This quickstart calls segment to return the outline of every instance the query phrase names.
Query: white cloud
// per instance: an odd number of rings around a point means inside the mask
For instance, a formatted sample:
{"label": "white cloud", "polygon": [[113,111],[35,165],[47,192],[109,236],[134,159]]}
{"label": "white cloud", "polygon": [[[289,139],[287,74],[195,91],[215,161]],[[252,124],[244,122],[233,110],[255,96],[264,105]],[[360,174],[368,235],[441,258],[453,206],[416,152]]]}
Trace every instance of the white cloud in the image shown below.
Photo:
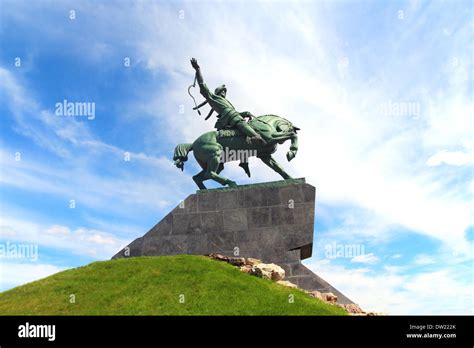
{"label": "white cloud", "polygon": [[14,238],[17,234],[18,233],[9,226],[5,225],[1,225],[0,228],[0,238],[3,239]]}
{"label": "white cloud", "polygon": [[[176,189],[172,190],[174,186],[160,185],[155,176],[142,175],[137,171],[127,171],[126,164],[117,169],[117,175],[112,177],[104,177],[91,168],[81,166],[82,161],[76,162],[65,161],[58,165],[30,158],[24,158],[29,154],[22,154],[22,161],[15,161],[14,155],[15,151],[0,149],[0,165],[2,169],[0,180],[2,184],[33,192],[41,192],[63,198],[66,207],[73,198],[76,202],[76,206],[84,206],[122,214],[125,209],[139,211],[144,209],[155,210],[174,205],[173,197],[176,193]],[[163,180],[168,180],[170,171],[162,166],[157,171],[161,171]],[[153,168],[154,164],[150,161],[149,166]],[[170,160],[169,166],[172,170],[172,165]],[[168,181],[173,182],[173,178]],[[121,175],[122,171],[126,172]]]}
{"label": "white cloud", "polygon": [[105,237],[102,235],[96,232],[95,231],[92,235],[85,238],[88,241],[101,245],[111,245],[115,247],[117,247],[117,241],[115,238],[109,237]]}
{"label": "white cloud", "polygon": [[29,221],[25,221],[20,218],[2,216],[0,220],[1,225],[14,232],[13,238],[2,235],[3,239],[8,239],[25,242],[38,245],[39,258],[41,261],[42,253],[42,247],[68,251],[80,256],[85,255],[100,259],[108,259],[131,241],[127,239],[121,239],[108,232],[85,228],[81,227],[72,229],[70,227],[56,224],[51,226]]}
{"label": "white cloud", "polygon": [[430,157],[427,161],[428,166],[436,166],[444,164],[455,166],[460,166],[474,164],[474,150],[466,152],[460,151],[449,151],[443,150]]}
{"label": "white cloud", "polygon": [[459,273],[456,268],[444,268],[437,271],[413,274],[400,267],[387,268],[383,271],[377,272],[366,269],[351,269],[331,264],[329,260],[323,260],[307,265],[312,270],[367,311],[381,312],[392,315],[453,314],[474,314],[474,286],[471,279],[459,279]]}
{"label": "white cloud", "polygon": [[420,254],[415,257],[414,263],[417,265],[427,265],[434,264],[436,261],[434,257],[429,255]]}
{"label": "white cloud", "polygon": [[2,291],[37,280],[38,280],[64,270],[64,268],[53,265],[37,263],[33,264],[29,263],[23,263],[3,262],[0,262],[0,291]]}
{"label": "white cloud", "polygon": [[60,235],[67,236],[71,234],[71,232],[69,228],[65,226],[58,225],[54,225],[48,228],[47,228],[45,232],[49,234],[56,235]]}
{"label": "white cloud", "polygon": [[379,260],[379,258],[372,253],[368,253],[370,254],[366,254],[358,255],[352,258],[351,261],[353,263],[360,263],[373,264],[378,262]]}

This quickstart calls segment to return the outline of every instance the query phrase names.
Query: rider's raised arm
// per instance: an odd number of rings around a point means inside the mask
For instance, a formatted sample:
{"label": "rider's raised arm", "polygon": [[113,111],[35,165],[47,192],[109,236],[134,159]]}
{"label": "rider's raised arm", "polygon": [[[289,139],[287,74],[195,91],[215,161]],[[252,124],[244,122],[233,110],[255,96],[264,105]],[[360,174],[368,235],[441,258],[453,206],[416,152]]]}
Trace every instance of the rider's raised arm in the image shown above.
{"label": "rider's raised arm", "polygon": [[212,95],[212,92],[208,89],[207,85],[203,82],[199,82],[199,87],[201,95],[207,100],[209,100]]}
{"label": "rider's raised arm", "polygon": [[200,68],[199,66],[195,69],[196,73],[196,77],[197,81],[199,84],[200,85],[204,84],[202,73]]}
{"label": "rider's raised arm", "polygon": [[207,101],[212,94],[204,82],[201,70],[195,58],[191,58],[191,64],[195,70],[196,72],[196,79],[199,85],[200,91],[201,95],[202,94]]}

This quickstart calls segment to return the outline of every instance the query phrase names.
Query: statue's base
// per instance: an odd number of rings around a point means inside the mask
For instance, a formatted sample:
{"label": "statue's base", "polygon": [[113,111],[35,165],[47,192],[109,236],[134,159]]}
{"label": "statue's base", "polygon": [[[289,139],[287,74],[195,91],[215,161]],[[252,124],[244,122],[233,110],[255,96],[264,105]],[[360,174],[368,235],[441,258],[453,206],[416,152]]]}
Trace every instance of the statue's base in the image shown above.
{"label": "statue's base", "polygon": [[347,297],[301,264],[301,260],[311,256],[314,224],[315,188],[305,182],[303,178],[240,186],[203,190],[189,196],[148,232],[117,253],[113,258],[133,256],[150,256],[184,254],[207,255],[213,253],[219,253],[224,255],[257,258],[267,263],[276,263],[285,269],[286,273],[285,279],[297,285],[302,289],[333,293],[338,296],[338,303],[353,303]]}

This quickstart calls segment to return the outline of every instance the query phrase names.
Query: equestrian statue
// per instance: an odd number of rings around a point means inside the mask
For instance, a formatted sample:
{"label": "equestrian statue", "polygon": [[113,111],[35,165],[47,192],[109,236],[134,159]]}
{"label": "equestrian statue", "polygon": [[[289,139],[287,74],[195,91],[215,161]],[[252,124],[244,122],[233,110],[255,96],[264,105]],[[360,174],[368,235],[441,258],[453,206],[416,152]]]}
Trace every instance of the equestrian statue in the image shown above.
{"label": "equestrian statue", "polygon": [[[200,189],[206,189],[204,181],[211,179],[225,186],[238,186],[235,182],[219,175],[224,168],[224,163],[234,160],[240,160],[239,166],[243,168],[247,175],[251,176],[248,164],[248,157],[256,156],[285,179],[292,179],[272,156],[278,145],[290,140],[291,144],[286,156],[289,162],[294,158],[298,150],[297,127],[283,117],[269,114],[256,117],[249,112],[238,112],[230,102],[226,99],[227,89],[225,85],[217,87],[213,94],[204,82],[200,67],[196,59],[192,57],[191,64],[195,71],[195,77],[194,84],[190,88],[195,86],[197,80],[201,95],[205,98],[204,102],[194,107],[200,113],[198,109],[208,103],[211,108],[206,120],[211,116],[214,110],[217,114],[217,121],[215,125],[216,130],[204,133],[192,143],[184,143],[176,146],[173,157],[174,163],[179,169],[183,170],[188,157],[189,152],[193,151],[196,160],[203,170],[192,178]],[[225,156],[229,153],[237,154],[235,156]]]}

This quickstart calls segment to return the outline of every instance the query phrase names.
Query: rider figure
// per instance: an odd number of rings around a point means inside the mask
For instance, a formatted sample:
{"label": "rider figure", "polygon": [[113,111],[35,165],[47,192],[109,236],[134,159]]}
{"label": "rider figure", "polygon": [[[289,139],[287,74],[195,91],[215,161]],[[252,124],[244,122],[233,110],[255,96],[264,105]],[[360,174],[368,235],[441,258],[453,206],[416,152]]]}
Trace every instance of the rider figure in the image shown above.
{"label": "rider figure", "polygon": [[[232,128],[237,128],[252,141],[260,142],[265,144],[266,142],[245,120],[244,118],[251,118],[252,116],[250,112],[239,113],[229,101],[225,98],[227,90],[225,85],[220,86],[215,89],[213,94],[204,83],[201,71],[196,59],[192,57],[191,64],[196,72],[196,78],[199,84],[200,92],[212,108],[208,118],[214,109],[218,114],[217,121],[214,127],[218,130]],[[202,103],[199,107],[206,103]]]}

